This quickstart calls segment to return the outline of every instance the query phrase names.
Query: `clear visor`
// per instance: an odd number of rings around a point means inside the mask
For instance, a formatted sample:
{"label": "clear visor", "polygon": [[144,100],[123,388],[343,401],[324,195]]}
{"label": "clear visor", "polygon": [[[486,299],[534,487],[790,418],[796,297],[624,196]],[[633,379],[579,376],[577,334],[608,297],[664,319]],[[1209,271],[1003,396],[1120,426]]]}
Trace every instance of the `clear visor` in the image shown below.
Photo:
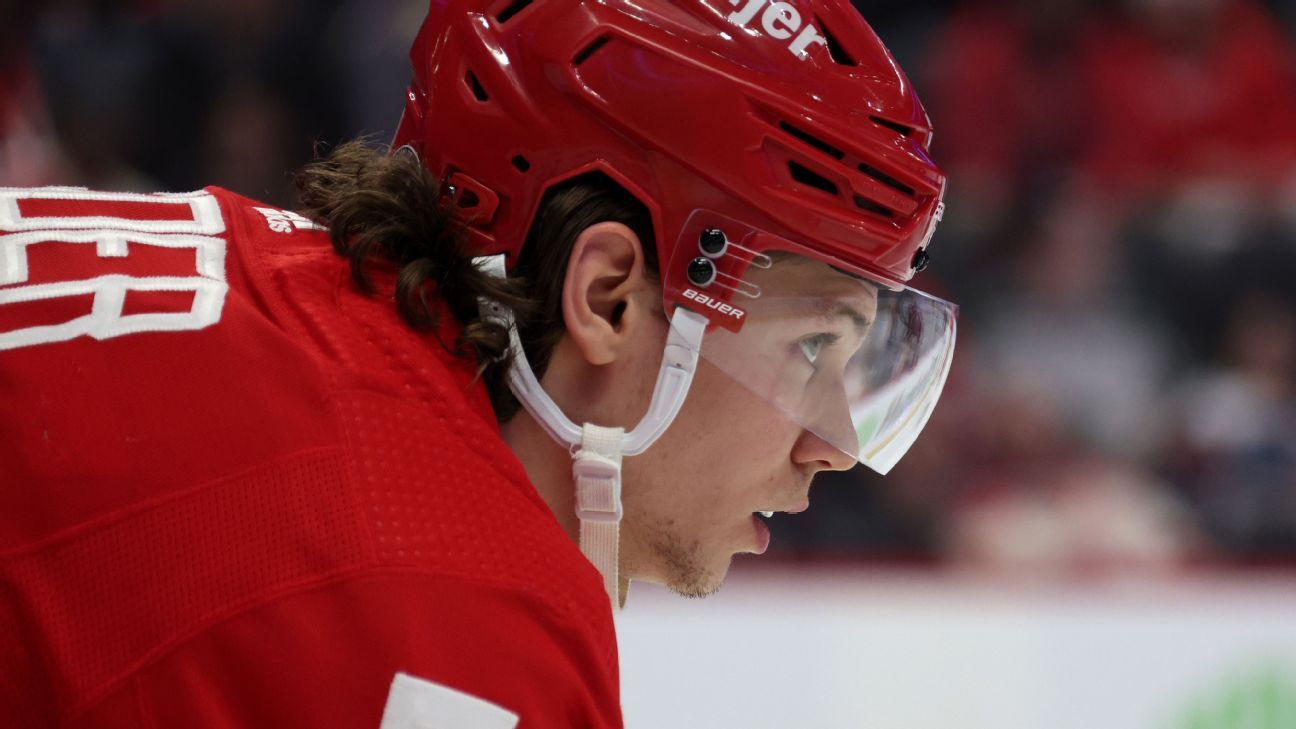
{"label": "clear visor", "polygon": [[[771,406],[771,410],[880,473],[886,474],[908,450],[927,421],[939,397],[950,368],[955,343],[957,306],[908,287],[880,283],[840,263],[831,265],[809,255],[804,246],[711,214],[697,213],[689,222],[677,254],[690,260],[674,262],[668,270],[668,290],[678,303],[707,317],[715,324],[702,339],[701,358]],[[724,236],[725,245],[720,249],[718,232]]]}

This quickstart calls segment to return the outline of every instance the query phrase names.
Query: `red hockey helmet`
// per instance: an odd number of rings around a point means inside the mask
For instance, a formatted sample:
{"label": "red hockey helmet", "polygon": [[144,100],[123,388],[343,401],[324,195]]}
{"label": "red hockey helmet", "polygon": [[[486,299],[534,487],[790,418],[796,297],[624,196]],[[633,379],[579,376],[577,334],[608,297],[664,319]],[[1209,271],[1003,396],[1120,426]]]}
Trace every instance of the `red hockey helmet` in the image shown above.
{"label": "red hockey helmet", "polygon": [[[412,50],[414,77],[393,147],[410,145],[434,174],[454,188],[481,254],[504,254],[514,264],[547,189],[595,170],[607,175],[642,201],[652,215],[667,312],[679,306],[705,316],[715,330],[755,329],[776,295],[753,308],[746,303],[759,297],[761,273],[778,251],[816,260],[878,284],[881,299],[894,292],[894,305],[872,296],[869,315],[880,320],[883,340],[852,360],[855,385],[833,381],[831,400],[845,391],[855,432],[836,426],[815,431],[881,471],[889,469],[925,422],[948,370],[954,335],[954,307],[904,287],[926,261],[926,246],[942,213],[945,176],[927,155],[931,134],[929,119],[898,64],[847,0],[434,0]],[[756,390],[763,374],[749,372],[743,348],[714,345],[715,363]],[[764,394],[813,430],[811,419],[771,384]],[[887,393],[873,403],[863,393]]]}
{"label": "red hockey helmet", "polygon": [[802,243],[829,262],[841,262],[897,284],[911,278],[938,217],[946,177],[926,155],[931,136],[929,119],[901,69],[847,0],[687,0],[683,2],[608,0],[434,0],[411,53],[414,77],[394,146],[411,145],[431,171],[458,188],[483,253],[506,253],[514,263],[546,189],[588,171],[601,170],[641,199],[653,216],[661,265],[682,258],[673,254],[685,222],[696,209],[708,209]]}

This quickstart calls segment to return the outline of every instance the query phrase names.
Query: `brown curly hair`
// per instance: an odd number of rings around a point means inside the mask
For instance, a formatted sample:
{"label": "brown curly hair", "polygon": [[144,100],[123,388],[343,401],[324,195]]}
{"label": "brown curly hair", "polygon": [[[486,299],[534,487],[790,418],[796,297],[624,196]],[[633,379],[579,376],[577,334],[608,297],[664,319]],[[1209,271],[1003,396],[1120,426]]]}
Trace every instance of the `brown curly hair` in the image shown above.
{"label": "brown curly hair", "polygon": [[504,281],[483,272],[471,260],[477,255],[440,184],[412,154],[390,154],[359,139],[336,147],[301,170],[295,179],[304,214],[329,228],[334,249],[349,261],[353,279],[363,292],[375,291],[366,266],[372,258],[386,259],[399,267],[394,300],[401,318],[418,331],[436,331],[441,300],[461,327],[455,343],[441,343],[457,355],[479,362],[498,422],[507,422],[520,407],[507,385],[508,333],[502,325],[479,317],[478,296],[498,301],[513,310],[524,350],[537,378],[543,375],[552,352],[565,330],[561,308],[562,286],[574,241],[585,228],[603,221],[621,222],[636,233],[643,245],[646,268],[655,276],[659,270],[650,213],[640,201],[602,173],[583,175],[554,186],[545,195],[515,266]]}

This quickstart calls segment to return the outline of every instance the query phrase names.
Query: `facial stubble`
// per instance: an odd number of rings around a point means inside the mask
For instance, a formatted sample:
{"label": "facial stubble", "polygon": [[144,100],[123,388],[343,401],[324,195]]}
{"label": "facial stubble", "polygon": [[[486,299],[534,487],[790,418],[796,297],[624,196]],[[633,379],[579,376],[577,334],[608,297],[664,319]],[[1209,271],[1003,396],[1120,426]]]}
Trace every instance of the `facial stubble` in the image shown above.
{"label": "facial stubble", "polygon": [[646,529],[644,541],[648,546],[655,560],[665,570],[665,584],[668,589],[682,596],[692,598],[703,598],[715,594],[720,588],[724,575],[718,574],[707,566],[701,542],[697,539],[687,540],[681,537],[670,522],[659,522]]}

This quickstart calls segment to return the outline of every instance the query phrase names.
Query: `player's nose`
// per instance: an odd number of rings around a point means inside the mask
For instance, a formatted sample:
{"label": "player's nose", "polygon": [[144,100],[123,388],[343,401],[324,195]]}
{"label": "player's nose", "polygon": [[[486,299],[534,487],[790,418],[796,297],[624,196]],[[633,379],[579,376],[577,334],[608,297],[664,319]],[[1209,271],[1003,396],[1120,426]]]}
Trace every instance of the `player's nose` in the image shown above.
{"label": "player's nose", "polygon": [[[811,468],[816,472],[826,470],[843,471],[852,468],[858,461],[857,455],[848,452],[837,444],[843,442],[836,437],[821,435],[810,429],[803,429],[793,448],[792,457],[794,462]],[[853,425],[849,433],[854,436]]]}

